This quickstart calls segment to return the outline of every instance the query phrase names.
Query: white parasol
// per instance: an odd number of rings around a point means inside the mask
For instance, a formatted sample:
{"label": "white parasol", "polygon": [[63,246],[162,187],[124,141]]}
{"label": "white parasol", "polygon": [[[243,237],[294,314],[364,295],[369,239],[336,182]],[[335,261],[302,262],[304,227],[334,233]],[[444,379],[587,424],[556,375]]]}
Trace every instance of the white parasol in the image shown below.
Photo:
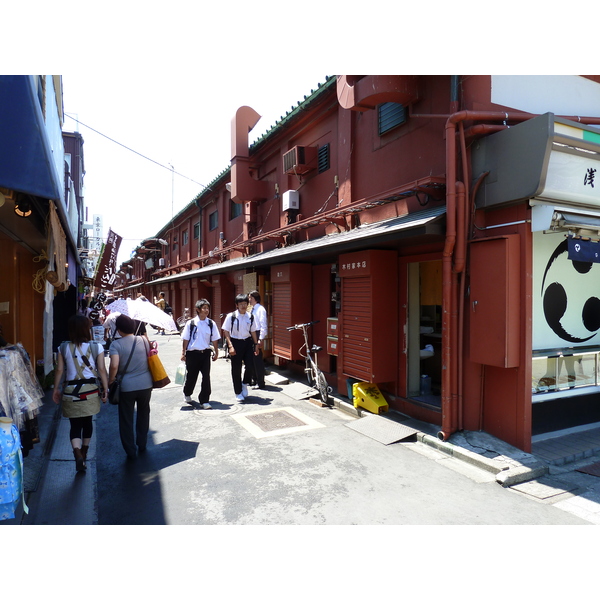
{"label": "white parasol", "polygon": [[109,304],[106,308],[112,312],[118,312],[129,317],[168,331],[177,331],[177,325],[171,316],[150,302],[139,299],[134,300],[128,299],[119,299]]}

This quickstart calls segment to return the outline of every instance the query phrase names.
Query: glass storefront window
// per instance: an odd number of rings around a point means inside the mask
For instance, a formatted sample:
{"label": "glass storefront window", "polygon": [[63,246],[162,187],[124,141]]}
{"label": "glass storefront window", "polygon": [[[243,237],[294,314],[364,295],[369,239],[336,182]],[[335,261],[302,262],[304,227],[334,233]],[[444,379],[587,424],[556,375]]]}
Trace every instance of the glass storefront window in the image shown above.
{"label": "glass storefront window", "polygon": [[568,390],[578,387],[598,385],[598,364],[600,352],[587,352],[570,355],[534,356],[532,362],[532,395],[541,394],[551,392]]}

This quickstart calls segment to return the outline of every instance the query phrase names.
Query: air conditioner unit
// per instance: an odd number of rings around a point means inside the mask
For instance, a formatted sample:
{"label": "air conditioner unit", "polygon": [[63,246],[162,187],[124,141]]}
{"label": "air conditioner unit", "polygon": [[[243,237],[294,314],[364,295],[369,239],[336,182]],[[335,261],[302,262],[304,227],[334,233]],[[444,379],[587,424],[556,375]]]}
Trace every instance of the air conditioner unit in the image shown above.
{"label": "air conditioner unit", "polygon": [[286,174],[295,174],[299,175],[304,174],[316,168],[317,166],[317,158],[318,148],[315,146],[296,146],[283,155],[283,169]]}
{"label": "air conditioner unit", "polygon": [[282,194],[282,211],[295,210],[299,210],[299,192],[296,190],[288,190]]}

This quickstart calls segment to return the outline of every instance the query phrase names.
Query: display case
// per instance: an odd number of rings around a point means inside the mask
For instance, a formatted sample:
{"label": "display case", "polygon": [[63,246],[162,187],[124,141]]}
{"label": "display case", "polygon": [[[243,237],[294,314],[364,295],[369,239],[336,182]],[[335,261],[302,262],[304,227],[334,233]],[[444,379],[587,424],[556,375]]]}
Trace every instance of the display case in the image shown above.
{"label": "display case", "polygon": [[595,391],[594,386],[599,386],[600,346],[570,353],[560,350],[554,350],[534,351],[532,361],[532,402],[542,402],[566,395],[569,391],[576,389],[580,393],[584,387],[590,387],[590,392]]}

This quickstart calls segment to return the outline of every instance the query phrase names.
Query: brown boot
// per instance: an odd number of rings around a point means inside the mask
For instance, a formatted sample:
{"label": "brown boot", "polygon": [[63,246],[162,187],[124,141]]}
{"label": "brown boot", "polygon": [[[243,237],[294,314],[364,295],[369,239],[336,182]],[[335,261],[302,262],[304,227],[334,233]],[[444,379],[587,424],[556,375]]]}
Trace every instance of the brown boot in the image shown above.
{"label": "brown boot", "polygon": [[84,461],[83,457],[82,450],[78,448],[74,448],[73,451],[74,456],[76,461],[76,470],[77,472],[81,472],[85,471]]}
{"label": "brown boot", "polygon": [[84,469],[87,469],[87,463],[86,465],[87,455],[89,447],[88,445],[83,445],[81,449],[81,451],[83,459],[83,465]]}

